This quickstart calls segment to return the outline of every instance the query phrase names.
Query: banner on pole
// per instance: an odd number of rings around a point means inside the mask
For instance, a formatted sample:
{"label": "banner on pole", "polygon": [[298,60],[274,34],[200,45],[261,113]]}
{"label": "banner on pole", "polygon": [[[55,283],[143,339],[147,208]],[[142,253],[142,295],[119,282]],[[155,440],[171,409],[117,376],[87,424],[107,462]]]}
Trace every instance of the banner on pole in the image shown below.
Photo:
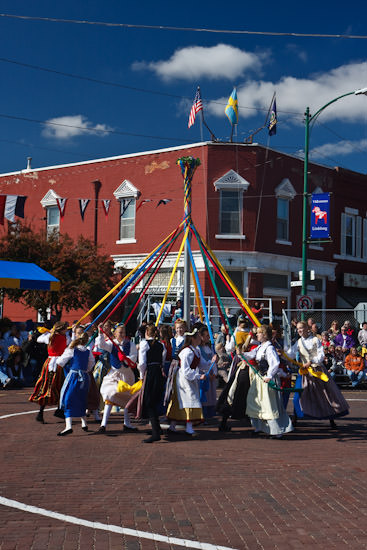
{"label": "banner on pole", "polygon": [[317,193],[311,195],[311,212],[310,235],[311,239],[326,239],[330,238],[329,222],[330,214],[330,193]]}

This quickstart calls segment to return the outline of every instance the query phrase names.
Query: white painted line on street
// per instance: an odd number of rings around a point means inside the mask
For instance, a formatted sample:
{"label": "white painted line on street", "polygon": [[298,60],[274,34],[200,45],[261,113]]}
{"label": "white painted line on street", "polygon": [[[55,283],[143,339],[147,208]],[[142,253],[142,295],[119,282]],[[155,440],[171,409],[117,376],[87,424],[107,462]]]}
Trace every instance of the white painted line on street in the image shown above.
{"label": "white painted line on street", "polygon": [[[16,416],[23,415],[38,413],[39,412],[39,408],[35,410],[24,412],[14,413],[6,415],[0,416],[0,419],[4,419]],[[57,409],[55,406],[54,408],[50,408],[44,409],[44,412],[51,411],[53,411]]]}
{"label": "white painted line on street", "polygon": [[178,546],[202,550],[236,550],[232,548],[194,541],[161,535],[123,527],[85,520],[72,516],[62,514],[34,506],[26,504],[0,496],[0,505],[6,506],[27,512],[86,527],[94,529],[101,530],[128,536],[152,540]]}

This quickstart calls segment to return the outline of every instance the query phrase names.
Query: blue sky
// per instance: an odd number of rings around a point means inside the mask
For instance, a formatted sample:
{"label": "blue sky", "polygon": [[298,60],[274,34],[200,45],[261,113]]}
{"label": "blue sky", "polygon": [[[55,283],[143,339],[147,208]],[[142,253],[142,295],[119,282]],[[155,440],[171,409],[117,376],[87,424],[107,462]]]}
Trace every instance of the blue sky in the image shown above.
{"label": "blue sky", "polygon": [[[207,122],[219,139],[229,140],[231,128],[223,110],[233,87],[237,86],[240,109],[236,140],[241,141],[263,124],[274,90],[277,95],[278,121],[277,135],[270,138],[265,130],[257,134],[256,141],[290,154],[302,154],[304,143],[303,114],[307,105],[314,112],[334,97],[367,86],[366,40],[342,38],[303,38],[205,33],[187,31],[131,29],[19,20],[0,17],[1,75],[0,143],[1,147],[0,173],[26,168],[26,156],[31,156],[33,168],[162,148],[201,141],[200,124],[187,128],[188,115],[197,86],[201,87]],[[367,4],[362,0],[355,1],[349,11],[345,5],[328,0],[308,2],[301,7],[289,1],[276,2],[231,3],[226,10],[223,2],[127,2],[119,0],[65,0],[61,2],[14,0],[2,0],[0,13],[56,18],[167,26],[325,34],[366,35]],[[322,164],[340,166],[367,173],[367,96],[351,96],[341,100],[321,114],[311,133],[311,158]],[[72,78],[22,66],[8,61],[36,66],[118,84],[113,86]],[[53,126],[17,119],[57,122],[68,126]],[[204,140],[210,135],[204,131]]]}

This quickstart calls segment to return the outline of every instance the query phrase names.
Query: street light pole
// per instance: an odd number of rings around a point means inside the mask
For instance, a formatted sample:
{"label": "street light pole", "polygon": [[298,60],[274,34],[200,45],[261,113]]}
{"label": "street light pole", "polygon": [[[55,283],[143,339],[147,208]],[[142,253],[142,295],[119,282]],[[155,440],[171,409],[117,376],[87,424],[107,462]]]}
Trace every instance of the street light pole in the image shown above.
{"label": "street light pole", "polygon": [[308,236],[308,176],[309,154],[309,135],[310,123],[314,122],[321,112],[329,106],[344,97],[352,95],[367,95],[367,87],[356,91],[349,92],[339,96],[330,101],[319,109],[315,114],[311,116],[309,107],[306,108],[305,117],[305,138],[304,161],[304,178],[303,201],[303,219],[302,242],[302,294],[303,296],[307,294],[307,286],[308,272],[307,268]]}

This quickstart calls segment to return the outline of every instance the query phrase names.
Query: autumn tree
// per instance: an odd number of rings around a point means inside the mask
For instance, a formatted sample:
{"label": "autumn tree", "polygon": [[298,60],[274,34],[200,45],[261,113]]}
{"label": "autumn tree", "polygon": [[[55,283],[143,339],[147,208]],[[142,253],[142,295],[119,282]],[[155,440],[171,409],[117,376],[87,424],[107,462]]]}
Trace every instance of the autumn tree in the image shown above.
{"label": "autumn tree", "polygon": [[10,226],[8,234],[0,237],[0,256],[2,260],[29,262],[34,263],[60,280],[61,287],[59,292],[52,292],[29,290],[17,290],[3,289],[11,301],[18,301],[41,312],[43,316],[47,318],[47,310],[51,309],[51,315],[60,318],[63,312],[79,309],[88,309],[98,301],[114,284],[114,271],[113,262],[109,256],[100,253],[100,247],[96,247],[92,241],[82,236],[74,241],[69,235],[56,233],[46,236],[44,231],[34,231],[31,226],[23,225]]}

